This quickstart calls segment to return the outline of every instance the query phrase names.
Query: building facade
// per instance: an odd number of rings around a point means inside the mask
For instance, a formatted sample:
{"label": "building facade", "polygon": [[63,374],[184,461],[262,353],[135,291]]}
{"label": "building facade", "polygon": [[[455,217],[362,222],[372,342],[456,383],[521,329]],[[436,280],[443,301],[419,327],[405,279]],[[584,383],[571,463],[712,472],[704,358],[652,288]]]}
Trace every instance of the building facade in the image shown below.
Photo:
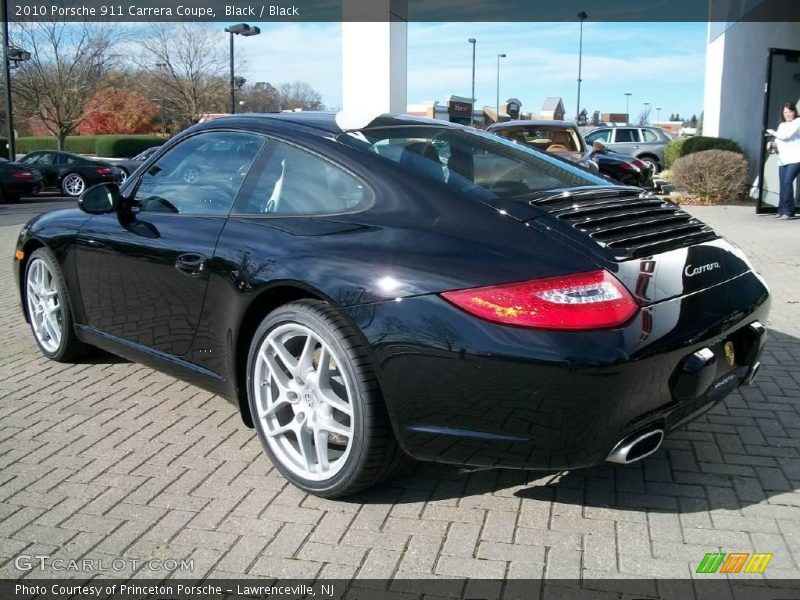
{"label": "building facade", "polygon": [[730,138],[739,143],[747,156],[750,166],[751,195],[757,202],[759,210],[772,211],[778,202],[777,157],[765,153],[764,128],[777,128],[779,107],[786,102],[800,101],[800,22],[751,22],[737,21],[724,23],[710,23],[706,59],[703,126],[702,135]]}

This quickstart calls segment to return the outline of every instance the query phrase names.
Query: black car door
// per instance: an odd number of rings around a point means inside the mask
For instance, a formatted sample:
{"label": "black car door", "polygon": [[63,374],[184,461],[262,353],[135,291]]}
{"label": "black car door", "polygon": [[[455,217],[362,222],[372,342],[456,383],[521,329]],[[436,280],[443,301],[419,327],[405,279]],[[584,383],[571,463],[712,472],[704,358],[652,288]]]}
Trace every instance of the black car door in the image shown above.
{"label": "black car door", "polygon": [[[94,216],[81,229],[77,237],[76,266],[86,324],[97,331],[171,355],[182,356],[189,351],[199,321],[208,281],[208,264],[242,181],[264,143],[264,138],[255,134],[233,131],[207,131],[185,139],[161,156],[148,170],[126,186],[121,208],[116,213]],[[219,140],[237,142],[238,160],[218,167],[191,183],[184,180],[182,172],[202,144]]]}
{"label": "black car door", "polygon": [[49,188],[58,186],[58,168],[56,164],[57,160],[54,152],[41,151],[28,154],[18,162],[34,168],[38,170],[42,173],[44,186]]}

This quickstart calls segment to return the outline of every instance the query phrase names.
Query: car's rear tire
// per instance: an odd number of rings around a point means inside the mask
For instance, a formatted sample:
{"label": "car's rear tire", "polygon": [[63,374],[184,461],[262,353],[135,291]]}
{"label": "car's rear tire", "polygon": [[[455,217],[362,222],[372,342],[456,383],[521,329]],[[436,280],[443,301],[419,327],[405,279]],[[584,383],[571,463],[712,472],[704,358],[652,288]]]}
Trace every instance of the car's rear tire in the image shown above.
{"label": "car's rear tire", "polygon": [[32,253],[25,270],[24,285],[25,302],[32,331],[37,344],[42,352],[50,359],[60,362],[69,362],[87,353],[92,348],[79,341],[75,333],[70,303],[66,283],[53,253],[48,248],[39,248]]}
{"label": "car's rear tire", "polygon": [[83,177],[77,173],[69,173],[62,178],[61,188],[63,193],[68,196],[77,197],[81,195],[86,189],[86,183]]}
{"label": "car's rear tire", "polygon": [[661,165],[657,158],[650,156],[642,156],[638,159],[646,163],[651,167],[652,173],[654,175],[658,174],[661,170]]}
{"label": "car's rear tire", "polygon": [[394,474],[402,465],[404,456],[393,434],[378,382],[366,352],[355,330],[334,307],[319,300],[302,300],[281,306],[265,317],[253,336],[247,362],[247,391],[252,420],[265,451],[278,470],[292,483],[308,493],[327,498],[347,495],[376,484]]}

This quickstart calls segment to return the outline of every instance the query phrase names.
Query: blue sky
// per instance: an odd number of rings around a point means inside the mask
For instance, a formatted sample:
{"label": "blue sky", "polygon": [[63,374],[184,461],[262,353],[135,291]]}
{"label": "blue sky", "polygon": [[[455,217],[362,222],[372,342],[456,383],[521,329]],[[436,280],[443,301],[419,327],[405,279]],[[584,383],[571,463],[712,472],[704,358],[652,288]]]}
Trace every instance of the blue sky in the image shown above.
{"label": "blue sky", "polygon": [[[546,96],[562,96],[569,116],[574,114],[577,90],[578,42],[579,24],[575,23],[409,23],[408,28],[408,103],[415,104],[433,100],[444,101],[449,94],[469,96],[471,81],[471,45],[466,41],[470,37],[477,38],[476,65],[476,95],[478,104],[495,104],[497,53],[507,53],[507,58],[501,60],[500,94],[502,98],[517,97],[522,101],[524,111],[538,111]],[[687,118],[702,111],[707,27],[706,23],[595,23],[584,22],[582,104],[588,111],[625,112],[625,92],[631,92],[630,111],[633,118],[641,112],[644,102],[651,102],[651,120],[656,118],[656,107],[662,107],[661,118],[676,112]],[[262,36],[237,40],[237,53],[247,58],[247,77],[249,81],[281,82],[299,80],[308,82],[320,92],[326,105],[337,108],[341,102],[341,25],[337,23],[261,23]]]}

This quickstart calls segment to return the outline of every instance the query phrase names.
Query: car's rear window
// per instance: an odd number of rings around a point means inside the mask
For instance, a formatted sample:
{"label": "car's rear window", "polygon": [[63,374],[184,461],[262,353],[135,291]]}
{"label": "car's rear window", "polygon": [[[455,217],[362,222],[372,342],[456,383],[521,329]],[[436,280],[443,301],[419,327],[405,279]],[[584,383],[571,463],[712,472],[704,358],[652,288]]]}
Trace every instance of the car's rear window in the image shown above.
{"label": "car's rear window", "polygon": [[339,135],[340,142],[375,154],[398,165],[413,175],[442,183],[464,192],[490,193],[493,197],[506,198],[521,196],[548,189],[599,184],[604,182],[590,174],[565,162],[549,158],[536,151],[486,133],[449,127],[422,126],[397,126],[368,128]]}

